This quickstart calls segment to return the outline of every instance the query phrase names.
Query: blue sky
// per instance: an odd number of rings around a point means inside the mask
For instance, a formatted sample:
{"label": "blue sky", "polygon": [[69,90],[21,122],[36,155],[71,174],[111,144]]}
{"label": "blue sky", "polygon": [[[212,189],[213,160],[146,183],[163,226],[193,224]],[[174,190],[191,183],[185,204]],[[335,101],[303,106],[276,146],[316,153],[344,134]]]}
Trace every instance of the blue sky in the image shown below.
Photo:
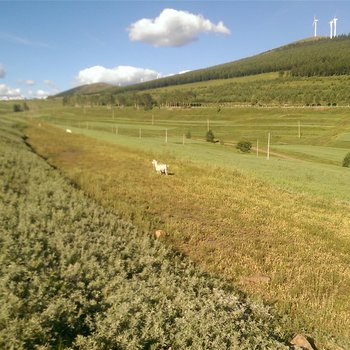
{"label": "blue sky", "polygon": [[189,70],[193,70],[240,59],[313,35],[313,16],[319,20],[317,31],[319,35],[329,36],[330,30],[329,22],[335,15],[338,19],[337,34],[350,34],[350,2],[346,1],[163,1],[8,1],[0,0],[0,99],[22,96],[27,97],[42,97],[83,84],[104,81],[119,85],[134,83]]}

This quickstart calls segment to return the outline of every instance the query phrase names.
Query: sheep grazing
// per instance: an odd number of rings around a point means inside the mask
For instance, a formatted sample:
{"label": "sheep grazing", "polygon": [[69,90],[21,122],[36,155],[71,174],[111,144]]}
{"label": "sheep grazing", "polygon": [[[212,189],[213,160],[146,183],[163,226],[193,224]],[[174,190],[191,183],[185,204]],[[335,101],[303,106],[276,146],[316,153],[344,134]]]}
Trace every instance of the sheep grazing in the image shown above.
{"label": "sheep grazing", "polygon": [[71,129],[66,129],[67,134],[68,133],[72,133]]}
{"label": "sheep grazing", "polygon": [[164,164],[157,164],[159,163],[155,160],[153,160],[152,163],[155,169],[158,174],[163,174],[168,175],[168,165]]}

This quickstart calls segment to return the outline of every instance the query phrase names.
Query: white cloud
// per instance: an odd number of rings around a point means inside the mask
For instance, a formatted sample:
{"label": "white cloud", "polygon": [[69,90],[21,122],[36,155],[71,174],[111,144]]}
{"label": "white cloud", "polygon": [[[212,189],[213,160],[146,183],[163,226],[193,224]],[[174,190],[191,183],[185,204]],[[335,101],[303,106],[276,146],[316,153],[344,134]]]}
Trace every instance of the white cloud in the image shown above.
{"label": "white cloud", "polygon": [[218,24],[213,24],[210,20],[206,19],[201,15],[196,15],[188,12],[171,9],[164,9],[159,16],[153,19],[144,18],[130,25],[128,29],[130,41],[141,41],[152,45],[158,47],[182,46],[191,42],[197,39],[199,34],[212,32],[226,35],[230,34],[230,31],[221,20]]}
{"label": "white cloud", "polygon": [[45,91],[40,89],[39,89],[35,91],[29,90],[28,93],[29,98],[45,99],[46,98],[50,95],[51,95],[50,92]]}
{"label": "white cloud", "polygon": [[156,79],[160,77],[160,74],[154,70],[134,67],[130,66],[119,66],[112,68],[107,68],[100,66],[94,66],[81,70],[75,78],[77,85],[89,84],[102,82],[120,86],[129,85]]}
{"label": "white cloud", "polygon": [[0,78],[4,78],[6,74],[6,72],[3,65],[1,63],[0,66]]}
{"label": "white cloud", "polygon": [[35,85],[35,81],[31,80],[27,79],[29,80],[19,80],[18,82],[19,84],[30,85]]}
{"label": "white cloud", "polygon": [[18,88],[11,88],[4,84],[0,84],[0,100],[1,100],[22,99],[23,97],[21,94],[21,90]]}

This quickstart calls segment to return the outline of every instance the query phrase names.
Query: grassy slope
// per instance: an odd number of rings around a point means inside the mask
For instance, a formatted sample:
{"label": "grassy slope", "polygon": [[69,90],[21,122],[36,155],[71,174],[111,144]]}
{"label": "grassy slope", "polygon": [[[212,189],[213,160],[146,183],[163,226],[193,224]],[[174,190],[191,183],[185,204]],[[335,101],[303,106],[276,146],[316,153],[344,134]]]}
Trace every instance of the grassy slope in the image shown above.
{"label": "grassy slope", "polygon": [[222,103],[249,104],[253,102],[262,104],[273,105],[294,105],[319,104],[326,105],[329,103],[336,102],[340,105],[348,105],[350,80],[349,76],[311,77],[288,77],[280,78],[277,73],[264,73],[266,74],[253,75],[246,77],[227,79],[223,79],[180,85],[148,90],[156,100],[164,93],[176,93],[176,91],[189,92],[194,93],[197,97],[193,100],[204,104]]}
{"label": "grassy slope", "polygon": [[[218,349],[288,349],[277,339],[280,335],[268,309],[257,303],[248,303],[219,279],[200,273],[189,260],[171,251],[148,235],[142,234],[133,226],[105,209],[74,187],[56,170],[35,154],[24,144],[13,115],[6,119],[1,114],[0,123],[0,199],[1,232],[0,249],[0,295],[1,301],[0,324],[0,348],[5,349],[151,349],[170,348],[183,349],[192,348]],[[67,152],[65,159],[69,161],[70,157]]]}
{"label": "grassy slope", "polygon": [[[224,80],[236,77],[249,76],[265,73],[292,71],[295,76],[313,77],[314,76],[323,76],[344,75],[349,74],[350,69],[349,52],[350,37],[339,37],[332,40],[327,38],[323,38],[304,40],[277,48],[257,55],[232,62],[173,76],[122,88],[118,87],[102,87],[96,84],[95,93],[120,93],[131,91],[143,91],[152,89],[169,87],[181,88],[182,84],[201,82],[205,85],[209,82],[216,79]],[[94,90],[94,86],[84,86],[59,94],[59,96],[63,96],[71,94],[92,94]],[[322,92],[322,86],[314,86],[319,92]],[[292,86],[286,87],[290,90]],[[226,99],[224,95],[220,97]]]}
{"label": "grassy slope", "polygon": [[[182,146],[181,132],[164,144],[164,129],[185,131],[190,126],[195,135],[203,135],[206,128],[206,116],[213,115],[213,110],[153,111],[157,126],[151,126],[151,113],[123,110],[113,120],[109,110],[88,110],[83,115],[80,109],[67,109],[59,112],[52,110],[41,114],[43,119],[73,128],[72,136],[53,128],[33,128],[29,133],[31,142],[53,163],[61,168],[89,193],[107,206],[130,218],[145,229],[164,228],[169,233],[168,242],[187,254],[205,269],[219,273],[241,285],[242,289],[276,304],[280,312],[287,315],[286,327],[294,331],[307,331],[314,335],[322,346],[331,345],[330,336],[334,336],[339,345],[349,346],[350,298],[348,294],[350,287],[349,255],[350,241],[349,199],[347,189],[348,170],[325,164],[273,159],[269,162],[251,155],[240,155],[220,145],[208,145],[198,140]],[[332,141],[336,130],[343,130],[347,111],[338,109],[325,111],[313,110],[238,110],[227,110],[227,120],[220,114],[212,118],[215,128],[222,124],[222,132],[227,134],[229,119],[233,130],[241,126],[241,132],[234,132],[235,136],[257,131],[263,134],[273,126],[279,131],[283,130],[283,121],[292,122],[301,118],[310,125],[317,124],[316,130],[311,129],[303,139],[324,145]],[[151,169],[150,160],[155,156],[169,160],[175,176],[157,177]],[[138,131],[146,124],[152,133],[139,140]],[[292,139],[299,143],[286,127],[285,135],[280,135],[280,142]],[[80,129],[93,139],[73,134],[88,122],[89,129]],[[119,135],[112,134],[112,127],[124,123]],[[255,173],[266,181],[262,182],[251,177]],[[268,276],[269,283],[262,282],[261,276]],[[245,169],[246,175],[236,169]],[[345,200],[340,202],[336,198]]]}
{"label": "grassy slope", "polygon": [[[350,199],[347,189],[347,170],[333,165],[340,165],[350,146],[350,142],[337,140],[338,134],[350,129],[347,109],[264,109],[244,108],[224,109],[219,113],[214,109],[170,110],[136,111],[132,109],[124,109],[112,111],[105,108],[87,109],[84,114],[82,109],[66,108],[59,111],[52,111],[42,115],[41,119],[56,123],[64,128],[69,127],[75,132],[79,132],[94,137],[137,149],[146,149],[153,153],[167,153],[204,164],[212,163],[230,170],[238,169],[288,190],[298,192],[302,191],[319,195],[325,195],[329,198]],[[250,140],[255,145],[259,139],[260,157],[256,157],[255,152],[244,156],[232,150],[231,145],[243,138]],[[305,160],[312,160],[316,162],[300,162],[298,167],[293,159],[281,159],[272,156],[270,162],[265,161],[266,140],[268,131],[272,136],[272,150]],[[226,146],[208,144],[202,141],[207,127],[207,119],[210,119],[210,125],[216,137],[225,142]],[[185,140],[186,148],[182,145],[184,133],[191,131],[193,140]],[[298,121],[301,121],[302,138],[298,139]],[[165,146],[165,128],[168,132],[168,147]],[[114,135],[118,127],[118,136]],[[142,139],[139,141],[140,129]]]}

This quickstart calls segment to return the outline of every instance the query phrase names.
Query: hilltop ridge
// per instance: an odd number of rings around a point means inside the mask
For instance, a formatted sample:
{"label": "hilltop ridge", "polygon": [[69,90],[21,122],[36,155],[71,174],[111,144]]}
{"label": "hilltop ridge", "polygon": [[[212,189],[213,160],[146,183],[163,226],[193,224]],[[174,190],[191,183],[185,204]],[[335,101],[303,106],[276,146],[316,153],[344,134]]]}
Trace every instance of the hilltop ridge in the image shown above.
{"label": "hilltop ridge", "polygon": [[102,83],[81,86],[61,93],[55,96],[63,98],[63,103],[70,105],[100,105],[137,106],[149,109],[155,106],[167,106],[186,107],[206,104],[231,103],[259,105],[322,105],[326,106],[345,105],[349,104],[348,92],[350,88],[350,35],[344,35],[332,39],[321,37],[303,39],[247,58],[185,73],[141,83],[122,87]]}
{"label": "hilltop ridge", "polygon": [[307,38],[278,47],[253,56],[222,64],[181,74],[123,87],[117,87],[110,84],[100,83],[96,84],[86,85],[60,93],[55,97],[62,97],[73,94],[113,93],[120,93],[130,91],[141,91],[163,87],[199,82],[208,81],[216,79],[226,79],[272,72],[287,72],[292,76],[322,76],[343,75],[350,74],[350,35],[343,35],[336,38],[330,39],[326,37]]}

